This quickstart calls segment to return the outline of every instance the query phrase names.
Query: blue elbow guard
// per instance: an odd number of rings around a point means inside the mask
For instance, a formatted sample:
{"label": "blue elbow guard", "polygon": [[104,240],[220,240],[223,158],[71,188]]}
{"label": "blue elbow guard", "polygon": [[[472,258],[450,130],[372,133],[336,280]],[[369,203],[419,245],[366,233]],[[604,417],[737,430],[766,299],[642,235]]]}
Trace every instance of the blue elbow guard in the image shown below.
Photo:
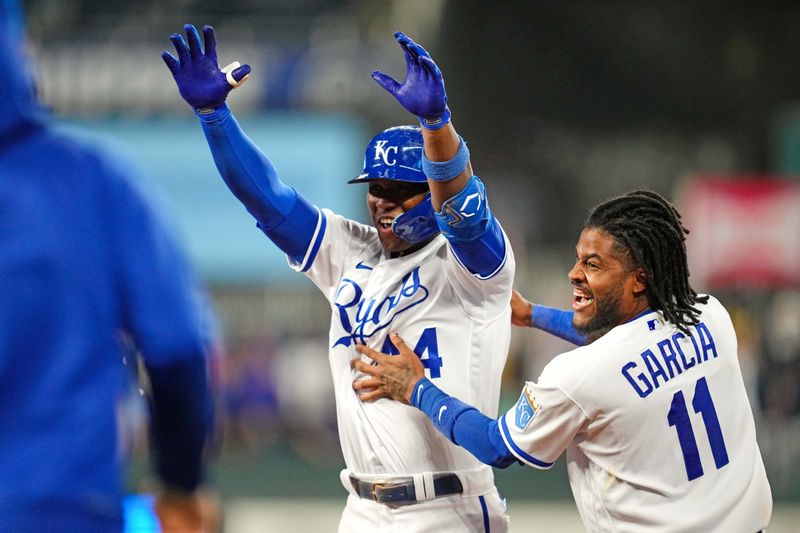
{"label": "blue elbow guard", "polygon": [[494,275],[504,264],[506,256],[505,238],[498,222],[494,217],[488,205],[485,187],[479,178],[473,176],[463,190],[445,202],[440,212],[435,213],[437,223],[448,240],[457,258],[468,270],[482,279],[486,279]]}
{"label": "blue elbow guard", "polygon": [[487,227],[494,218],[488,206],[486,195],[486,190],[481,180],[476,176],[472,176],[466,186],[460,192],[443,203],[440,211],[434,213],[439,227],[445,236],[452,242],[472,241],[485,233]]}

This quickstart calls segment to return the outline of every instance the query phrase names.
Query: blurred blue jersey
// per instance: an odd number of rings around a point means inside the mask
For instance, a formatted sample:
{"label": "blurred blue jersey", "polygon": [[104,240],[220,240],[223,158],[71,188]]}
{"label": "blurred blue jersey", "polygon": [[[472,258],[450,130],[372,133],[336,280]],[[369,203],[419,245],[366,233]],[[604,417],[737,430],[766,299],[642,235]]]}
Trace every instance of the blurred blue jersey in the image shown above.
{"label": "blurred blue jersey", "polygon": [[[89,146],[49,127],[36,104],[18,38],[22,33],[15,4],[0,0],[0,141],[0,531],[121,531],[124,461],[118,445],[116,410],[130,372],[123,363],[120,334],[125,331],[142,353],[146,366],[155,372],[189,362],[189,367],[204,372],[209,316],[187,262],[130,175],[129,165],[108,152]],[[196,419],[194,438],[205,438],[207,419]],[[185,379],[187,388],[205,387],[204,376]],[[191,472],[187,485],[195,484],[196,472]]]}

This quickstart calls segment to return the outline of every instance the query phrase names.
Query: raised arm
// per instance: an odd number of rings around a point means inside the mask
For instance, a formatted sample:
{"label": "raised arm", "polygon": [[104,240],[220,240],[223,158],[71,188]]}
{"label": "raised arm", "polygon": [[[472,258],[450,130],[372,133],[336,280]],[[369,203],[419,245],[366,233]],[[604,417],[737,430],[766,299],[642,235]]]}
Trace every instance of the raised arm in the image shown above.
{"label": "raised arm", "polygon": [[473,273],[481,277],[490,277],[503,265],[506,257],[505,237],[487,204],[485,189],[480,179],[473,175],[466,143],[459,137],[452,123],[442,73],[426,50],[402,33],[397,31],[395,38],[403,51],[406,61],[406,79],[401,83],[379,71],[373,72],[373,78],[408,111],[418,117],[421,123],[424,145],[423,170],[427,178],[438,224],[460,261]]}
{"label": "raised arm", "polygon": [[[407,70],[404,82],[400,83],[380,71],[373,72],[373,78],[385,89],[394,96],[405,109],[419,118],[422,128],[425,157],[431,162],[444,162],[452,160],[458,153],[461,141],[452,124],[442,73],[427,51],[401,32],[397,32],[394,36],[404,52]],[[427,172],[433,205],[436,210],[441,210],[443,203],[460,192],[465,186],[472,175],[468,156],[452,173],[446,180],[441,180]]]}
{"label": "raised arm", "polygon": [[317,209],[292,188],[281,182],[271,162],[243,132],[225,102],[229,92],[243,83],[251,71],[250,66],[235,62],[222,69],[218,66],[214,28],[207,26],[203,28],[205,47],[201,46],[199,34],[194,26],[185,24],[186,40],[179,34],[169,36],[177,51],[177,58],[165,50],[161,56],[172,74],[182,97],[194,110],[200,120],[216,165],[227,186],[257,221],[258,225],[277,246],[296,262],[301,261],[313,236],[320,215]]}

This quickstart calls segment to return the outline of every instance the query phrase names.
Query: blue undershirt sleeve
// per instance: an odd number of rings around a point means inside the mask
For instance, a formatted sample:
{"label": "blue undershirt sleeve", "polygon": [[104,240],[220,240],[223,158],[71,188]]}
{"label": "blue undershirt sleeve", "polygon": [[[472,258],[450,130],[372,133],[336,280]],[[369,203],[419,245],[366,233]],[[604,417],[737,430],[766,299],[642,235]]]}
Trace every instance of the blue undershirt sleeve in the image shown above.
{"label": "blue undershirt sleeve", "polygon": [[155,467],[159,477],[167,487],[190,492],[195,490],[203,480],[204,468],[204,453],[213,425],[212,401],[209,389],[205,359],[193,358],[183,358],[165,366],[146,365],[152,392],[150,400],[151,424],[151,439],[153,443]]}
{"label": "blue undershirt sleeve", "polygon": [[531,327],[537,328],[549,333],[578,346],[583,346],[587,344],[587,338],[576,331],[573,324],[573,318],[574,312],[540,305],[535,303],[532,307],[531,320]]}
{"label": "blue undershirt sleeve", "polygon": [[504,442],[500,434],[497,422],[483,414],[475,408],[445,393],[426,378],[422,378],[416,383],[412,397],[412,404],[424,412],[432,421],[439,431],[456,444],[464,448],[485,464],[501,468],[505,468],[517,461]]}
{"label": "blue undershirt sleeve", "polygon": [[301,262],[312,239],[320,213],[308,200],[280,180],[272,163],[265,155],[244,133],[227,106],[227,104],[207,115],[198,115],[218,170],[229,189],[244,205],[249,213],[256,219],[259,227],[275,244],[295,262]]}

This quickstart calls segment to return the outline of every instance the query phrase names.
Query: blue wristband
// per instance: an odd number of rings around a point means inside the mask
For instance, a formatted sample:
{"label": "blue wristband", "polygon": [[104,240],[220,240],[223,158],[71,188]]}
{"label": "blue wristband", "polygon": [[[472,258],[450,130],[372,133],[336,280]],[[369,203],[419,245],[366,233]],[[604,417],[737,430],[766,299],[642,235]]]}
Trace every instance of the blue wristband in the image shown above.
{"label": "blue wristband", "polygon": [[445,104],[444,112],[441,116],[437,117],[432,117],[428,118],[422,117],[418,117],[420,121],[421,126],[429,130],[437,130],[441,128],[451,121],[451,113],[448,107]]}
{"label": "blue wristband", "polygon": [[438,162],[430,161],[425,155],[423,150],[422,170],[426,177],[434,181],[448,181],[453,179],[462,173],[469,162],[470,155],[465,141],[459,136],[460,142],[459,149],[453,158],[448,161]]}
{"label": "blue wristband", "polygon": [[232,114],[226,102],[215,108],[206,108],[202,109],[196,108],[194,110],[196,116],[204,123],[211,123],[218,122]]}

